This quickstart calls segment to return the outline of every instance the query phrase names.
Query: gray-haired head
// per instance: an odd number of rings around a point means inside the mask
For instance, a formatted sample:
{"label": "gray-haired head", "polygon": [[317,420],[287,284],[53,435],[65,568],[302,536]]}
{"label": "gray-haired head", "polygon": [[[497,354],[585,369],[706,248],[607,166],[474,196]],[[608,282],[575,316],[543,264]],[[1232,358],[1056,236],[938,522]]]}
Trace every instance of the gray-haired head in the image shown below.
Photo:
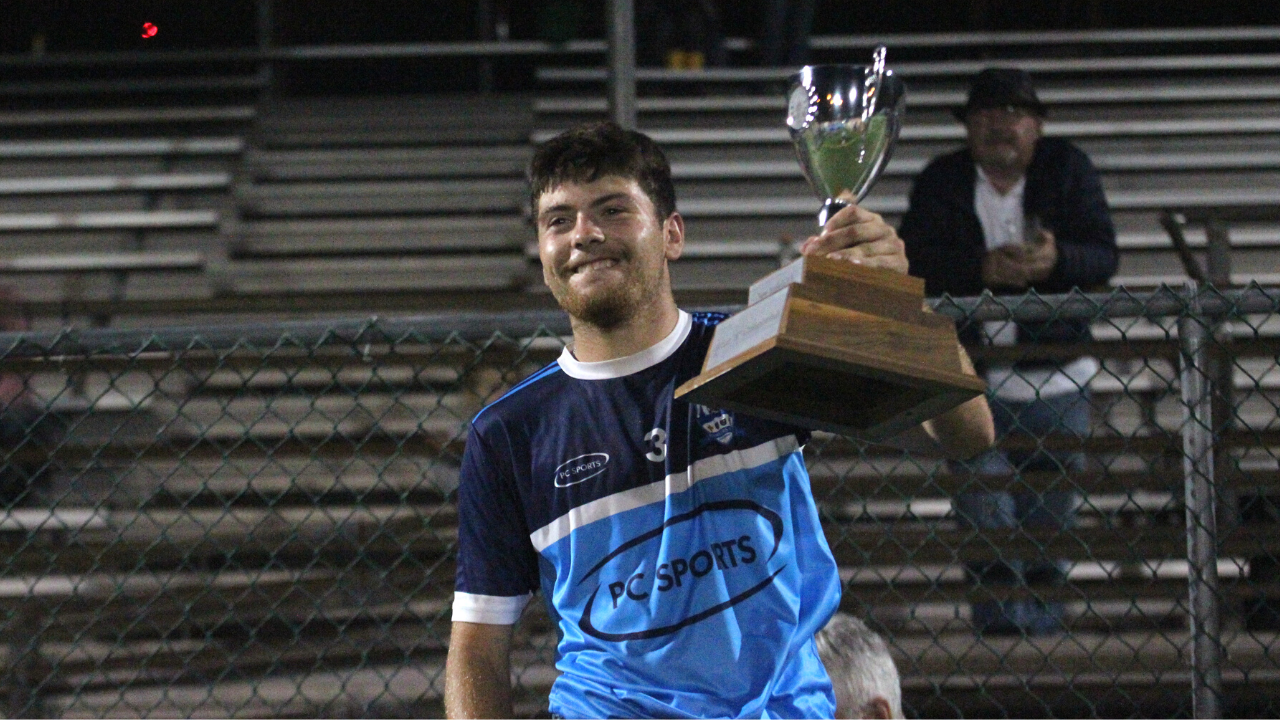
{"label": "gray-haired head", "polygon": [[[860,620],[847,614],[837,613],[815,637],[817,649],[832,681],[837,703],[836,718],[878,717],[887,708],[890,717],[903,718],[899,674],[884,639]],[[883,706],[875,701],[882,698]]]}

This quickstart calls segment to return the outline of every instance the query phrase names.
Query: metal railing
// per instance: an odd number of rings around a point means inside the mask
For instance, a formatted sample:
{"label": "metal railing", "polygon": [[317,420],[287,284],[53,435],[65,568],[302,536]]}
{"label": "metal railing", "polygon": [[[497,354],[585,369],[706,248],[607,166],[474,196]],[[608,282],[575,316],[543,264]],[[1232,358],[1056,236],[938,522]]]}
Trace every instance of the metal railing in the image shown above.
{"label": "metal railing", "polygon": [[[561,313],[534,312],[175,328],[0,335],[0,388],[10,391],[0,422],[0,546],[0,695],[12,716],[106,715],[439,716],[449,624],[457,517],[452,500],[467,424],[479,409],[559,354],[569,326]],[[845,582],[842,610],[860,615],[887,637],[902,674],[908,714],[925,716],[1280,715],[1280,545],[1276,541],[1280,484],[1280,292],[1255,287],[1228,291],[1186,288],[1147,293],[943,299],[936,308],[964,323],[1086,319],[1095,331],[1092,343],[974,348],[975,359],[991,368],[1012,364],[1021,376],[1089,354],[1101,367],[1088,383],[1087,432],[1014,430],[999,440],[1002,452],[1055,458],[994,471],[821,434],[805,449],[816,501]],[[545,715],[556,635],[539,603],[532,603],[516,634],[514,657],[518,714]],[[1048,522],[992,522],[964,509],[964,497],[1069,497],[1071,509]],[[1053,625],[983,625],[984,612],[1016,606],[1047,612]]]}

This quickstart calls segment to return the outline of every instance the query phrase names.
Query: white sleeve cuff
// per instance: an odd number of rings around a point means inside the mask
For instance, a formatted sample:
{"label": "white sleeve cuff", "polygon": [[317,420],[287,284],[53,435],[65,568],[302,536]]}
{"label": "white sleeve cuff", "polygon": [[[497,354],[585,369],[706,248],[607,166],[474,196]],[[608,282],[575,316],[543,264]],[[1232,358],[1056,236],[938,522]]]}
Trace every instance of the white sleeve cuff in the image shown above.
{"label": "white sleeve cuff", "polygon": [[452,621],[502,625],[514,625],[519,619],[525,606],[532,597],[531,593],[515,596],[494,596],[455,592],[452,610]]}

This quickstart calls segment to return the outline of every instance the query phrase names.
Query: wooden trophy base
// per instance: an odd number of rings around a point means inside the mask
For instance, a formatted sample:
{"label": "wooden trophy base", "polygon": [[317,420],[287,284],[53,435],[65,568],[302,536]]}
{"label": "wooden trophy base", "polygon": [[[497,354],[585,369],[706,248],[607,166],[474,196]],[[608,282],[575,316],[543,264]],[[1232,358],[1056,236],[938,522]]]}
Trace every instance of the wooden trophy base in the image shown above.
{"label": "wooden trophy base", "polygon": [[953,321],[923,310],[923,280],[887,270],[867,268],[844,261],[805,256],[751,286],[749,306],[717,327],[701,373],[679,387],[674,395],[695,403],[874,441],[889,438],[985,392],[985,381],[964,372]]}

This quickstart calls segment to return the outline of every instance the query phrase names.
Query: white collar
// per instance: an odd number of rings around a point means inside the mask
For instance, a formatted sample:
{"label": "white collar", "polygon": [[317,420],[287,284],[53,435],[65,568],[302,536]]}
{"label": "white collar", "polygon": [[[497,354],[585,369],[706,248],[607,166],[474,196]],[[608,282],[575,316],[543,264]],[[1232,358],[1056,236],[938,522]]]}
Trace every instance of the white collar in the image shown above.
{"label": "white collar", "polygon": [[583,380],[603,380],[623,377],[642,371],[659,363],[671,356],[681,345],[687,337],[691,328],[691,316],[683,310],[678,310],[678,320],[676,326],[664,339],[649,347],[634,354],[620,358],[595,362],[583,362],[576,359],[566,346],[559,359],[560,368],[570,377]]}
{"label": "white collar", "polygon": [[1025,191],[1026,179],[1025,173],[1019,179],[1010,189],[1007,193],[1002,193],[996,189],[983,169],[979,164],[975,163],[978,179],[978,186],[987,190],[994,197],[1002,199],[1009,199],[1016,198],[1020,201]]}

